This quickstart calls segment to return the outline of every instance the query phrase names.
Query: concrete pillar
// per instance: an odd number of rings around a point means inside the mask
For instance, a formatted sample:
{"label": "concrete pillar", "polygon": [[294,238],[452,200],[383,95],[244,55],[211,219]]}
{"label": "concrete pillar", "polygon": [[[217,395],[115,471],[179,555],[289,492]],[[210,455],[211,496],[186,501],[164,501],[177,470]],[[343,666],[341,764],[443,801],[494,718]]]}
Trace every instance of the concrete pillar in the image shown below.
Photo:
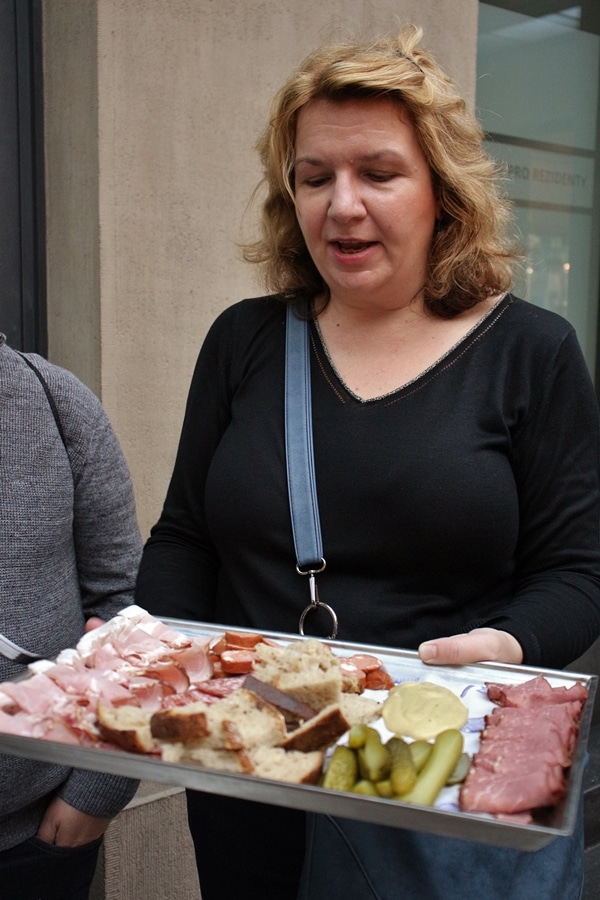
{"label": "concrete pillar", "polygon": [[294,65],[326,37],[352,30],[375,34],[396,29],[399,21],[415,21],[425,28],[425,41],[455,78],[468,99],[474,100],[478,0],[343,0],[243,0],[54,0],[44,4],[48,269],[49,353],[51,359],[72,369],[100,395],[120,437],[133,474],[142,529],[145,535],[159,514],[173,462],[188,384],[200,343],[215,314],[231,303],[261,291],[254,270],[239,260],[238,243],[254,221],[244,213],[260,174],[253,146],[265,122],[270,98]]}
{"label": "concrete pillar", "polygon": [[[240,261],[237,245],[253,223],[245,209],[260,174],[253,146],[266,120],[270,98],[292,67],[325,38],[352,30],[375,34],[396,29],[400,20],[422,24],[426,42],[457,81],[466,97],[474,103],[478,1],[472,0],[305,0],[49,0],[43,4],[44,48],[49,358],[75,372],[100,396],[118,433],[133,475],[140,522],[144,536],[159,514],[174,458],[190,376],[204,334],[217,313],[235,301],[261,291],[254,271]],[[181,791],[144,783],[135,799],[110,826],[91,900],[197,900],[199,893]]]}
{"label": "concrete pillar", "polygon": [[193,848],[187,825],[183,790],[145,781],[131,802],[111,824],[106,834],[89,900],[200,900],[200,892],[193,854]]}

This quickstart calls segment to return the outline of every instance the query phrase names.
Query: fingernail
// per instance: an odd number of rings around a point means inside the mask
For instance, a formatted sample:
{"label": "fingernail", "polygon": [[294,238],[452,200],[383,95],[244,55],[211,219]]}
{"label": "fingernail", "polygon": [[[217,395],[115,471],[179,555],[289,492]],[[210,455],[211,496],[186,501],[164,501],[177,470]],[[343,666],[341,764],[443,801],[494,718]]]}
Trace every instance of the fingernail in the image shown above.
{"label": "fingernail", "polygon": [[423,661],[430,661],[436,658],[437,654],[437,646],[433,643],[425,643],[420,645],[419,650],[419,655]]}

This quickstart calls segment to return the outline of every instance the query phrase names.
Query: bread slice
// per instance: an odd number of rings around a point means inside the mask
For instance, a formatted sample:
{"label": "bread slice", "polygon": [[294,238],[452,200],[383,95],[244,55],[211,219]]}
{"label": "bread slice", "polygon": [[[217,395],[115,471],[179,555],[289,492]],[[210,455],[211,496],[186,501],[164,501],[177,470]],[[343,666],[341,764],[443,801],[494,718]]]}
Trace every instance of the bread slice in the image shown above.
{"label": "bread slice", "polygon": [[263,747],[250,752],[250,757],[254,767],[254,774],[259,777],[280,781],[305,784],[316,784],[321,776],[324,758],[324,754],[319,751],[305,753],[300,751]]}
{"label": "bread slice", "polygon": [[340,699],[340,706],[343,714],[350,724],[370,724],[380,717],[383,704],[383,702],[361,694],[343,693]]}
{"label": "bread slice", "polygon": [[162,758],[165,762],[194,764],[203,767],[221,771],[242,774],[254,774],[254,764],[245,750],[235,750],[217,749],[198,744],[191,744],[187,745],[180,742],[169,742],[160,745]]}
{"label": "bread slice", "polygon": [[286,737],[285,719],[280,711],[251,692],[243,688],[239,688],[227,697],[207,707],[207,720],[208,734],[202,741],[203,746],[218,749],[235,750],[250,749],[260,746],[274,746]]}
{"label": "bread slice", "polygon": [[188,743],[200,740],[209,734],[207,719],[208,706],[201,701],[197,701],[184,706],[158,711],[153,714],[150,720],[150,726],[153,737],[165,741],[180,741],[184,743]]}
{"label": "bread slice", "polygon": [[288,750],[293,750],[308,753],[314,751],[324,750],[335,742],[350,728],[350,724],[344,716],[339,704],[332,704],[291,732],[278,746]]}
{"label": "bread slice", "polygon": [[254,673],[257,678],[285,692],[300,701],[319,711],[330,705],[338,702],[341,694],[342,678],[339,662],[326,643],[313,639],[308,639],[303,641],[296,641],[284,647],[265,643],[257,645]]}
{"label": "bread slice", "polygon": [[307,753],[296,751],[286,751],[282,748],[270,747],[262,747],[249,751],[220,750],[198,745],[186,745],[176,742],[161,744],[163,760],[167,762],[191,764],[220,771],[241,774],[250,774],[264,778],[292,783],[316,784],[321,774],[325,755],[318,751]]}
{"label": "bread slice", "polygon": [[96,711],[98,728],[102,738],[129,752],[142,753],[149,753],[156,752],[157,746],[151,732],[150,723],[151,713],[136,706],[126,705],[115,707],[99,702]]}

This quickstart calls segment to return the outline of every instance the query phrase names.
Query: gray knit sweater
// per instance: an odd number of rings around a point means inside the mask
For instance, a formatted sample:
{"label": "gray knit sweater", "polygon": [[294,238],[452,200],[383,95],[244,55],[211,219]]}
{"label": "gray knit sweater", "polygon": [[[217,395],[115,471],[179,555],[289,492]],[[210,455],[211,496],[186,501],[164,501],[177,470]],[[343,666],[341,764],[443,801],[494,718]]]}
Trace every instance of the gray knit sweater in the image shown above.
{"label": "gray knit sweater", "polygon": [[[0,631],[18,643],[51,658],[64,647],[74,646],[83,633],[85,620],[93,615],[109,620],[117,611],[133,602],[133,591],[141,547],[130,477],[119,444],[97,397],[72,375],[37,356],[30,357],[47,381],[57,406],[69,453],[65,449],[43,387],[21,356],[6,345],[4,336],[0,334]],[[90,815],[113,817],[134,795],[137,783],[121,778],[0,754],[0,850],[7,849],[35,834],[50,797],[57,792],[70,805]],[[22,674],[25,668],[0,656],[0,681]]]}

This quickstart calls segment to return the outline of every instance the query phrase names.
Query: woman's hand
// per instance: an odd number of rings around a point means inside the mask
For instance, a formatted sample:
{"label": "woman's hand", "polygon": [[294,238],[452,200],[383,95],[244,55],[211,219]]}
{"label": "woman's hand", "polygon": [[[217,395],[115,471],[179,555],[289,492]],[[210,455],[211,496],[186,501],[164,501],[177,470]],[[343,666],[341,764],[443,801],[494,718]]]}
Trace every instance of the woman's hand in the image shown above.
{"label": "woman's hand", "polygon": [[484,661],[504,662],[514,664],[520,664],[523,660],[523,654],[521,646],[513,636],[506,632],[488,627],[474,629],[469,633],[455,635],[424,642],[418,648],[419,655],[423,662],[434,665],[462,665]]}
{"label": "woman's hand", "polygon": [[104,620],[98,617],[92,617],[86,621],[85,626],[85,632],[87,633],[105,624]]}
{"label": "woman's hand", "polygon": [[55,797],[49,805],[38,830],[37,837],[46,843],[64,847],[76,847],[90,843],[103,835],[110,823],[111,819],[90,816],[74,808],[59,797]]}

